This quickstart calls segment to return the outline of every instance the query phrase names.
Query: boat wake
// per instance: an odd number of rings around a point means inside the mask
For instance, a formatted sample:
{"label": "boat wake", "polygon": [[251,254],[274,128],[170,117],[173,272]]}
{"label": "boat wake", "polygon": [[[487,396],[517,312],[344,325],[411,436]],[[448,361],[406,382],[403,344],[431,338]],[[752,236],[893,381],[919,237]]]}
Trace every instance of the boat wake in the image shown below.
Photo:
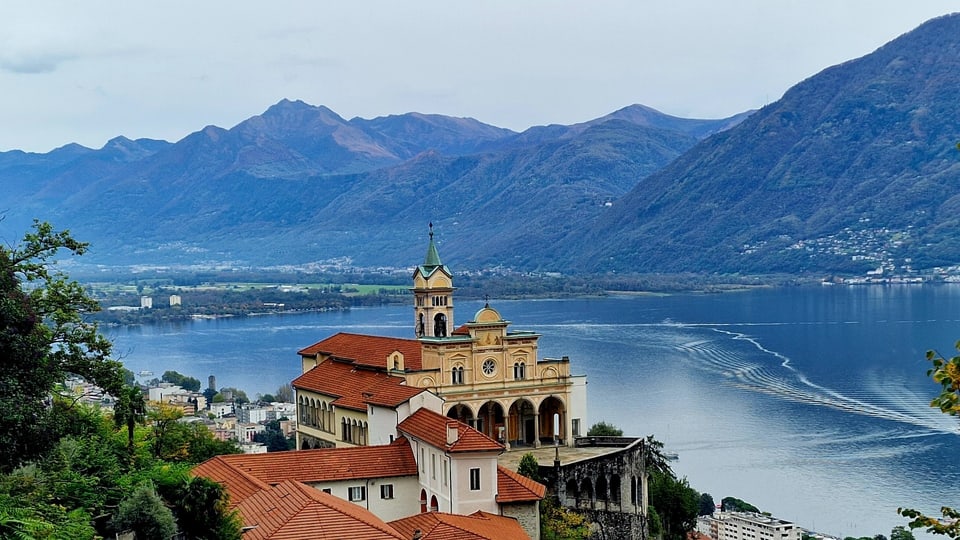
{"label": "boat wake", "polygon": [[[704,339],[682,343],[676,347],[683,357],[700,367],[720,375],[730,384],[736,387],[810,405],[823,406],[846,412],[879,418],[923,428],[934,433],[957,433],[956,421],[927,406],[930,400],[912,392],[897,381],[865,381],[868,388],[860,395],[850,395],[812,381],[792,364],[788,357],[765,347],[756,339],[746,334],[708,325],[687,325],[669,322],[671,326],[683,328],[703,328],[724,336],[722,340]],[[732,342],[744,342],[761,354],[745,355],[735,347],[728,346]],[[764,357],[771,362],[763,362]]]}

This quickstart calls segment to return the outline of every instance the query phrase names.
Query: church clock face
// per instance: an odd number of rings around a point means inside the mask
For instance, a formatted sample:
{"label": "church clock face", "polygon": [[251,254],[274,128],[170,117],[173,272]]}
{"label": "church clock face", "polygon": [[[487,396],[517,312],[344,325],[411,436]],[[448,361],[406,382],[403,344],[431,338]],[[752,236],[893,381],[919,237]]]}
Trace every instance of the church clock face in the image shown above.
{"label": "church clock face", "polygon": [[496,366],[495,362],[491,359],[486,359],[482,364],[482,370],[484,374],[489,377],[494,373]]}

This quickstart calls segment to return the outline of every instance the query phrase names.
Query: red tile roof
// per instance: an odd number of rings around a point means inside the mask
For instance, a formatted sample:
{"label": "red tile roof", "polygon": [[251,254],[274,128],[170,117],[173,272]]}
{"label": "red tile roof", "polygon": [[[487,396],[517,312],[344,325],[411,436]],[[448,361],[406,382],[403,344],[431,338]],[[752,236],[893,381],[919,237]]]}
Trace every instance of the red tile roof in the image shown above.
{"label": "red tile roof", "polygon": [[423,540],[497,540],[510,539],[531,540],[516,519],[478,511],[468,516],[436,512],[422,513],[388,523],[406,538],[412,538],[415,530],[421,530]]}
{"label": "red tile roof", "polygon": [[341,332],[297,352],[302,356],[328,355],[337,358],[351,361],[359,365],[374,367],[385,370],[393,367],[387,365],[387,357],[395,351],[402,353],[404,357],[404,366],[407,370],[418,371],[422,369],[421,343],[414,339],[408,339],[348,333]]}
{"label": "red tile roof", "polygon": [[[272,486],[288,480],[309,483],[350,479],[362,479],[417,475],[417,466],[408,441],[402,437],[388,445],[290,451],[259,454],[235,454],[218,456],[196,467],[193,474],[206,476],[225,484],[229,491],[234,484],[249,489],[241,480],[250,478]],[[231,490],[231,498],[235,496]]]}
{"label": "red tile roof", "polygon": [[538,501],[544,498],[546,491],[546,486],[506,468],[498,465],[498,491],[496,500],[501,503]]}
{"label": "red tile roof", "polygon": [[400,540],[408,538],[364,508],[298,482],[286,481],[272,488],[262,490],[247,499],[237,507],[245,527],[252,527],[243,534],[244,540],[324,540],[344,538],[368,540]]}
{"label": "red tile roof", "polygon": [[229,504],[231,509],[252,495],[263,489],[270,488],[269,484],[255,477],[232,466],[220,456],[216,456],[195,467],[191,471],[194,476],[200,476],[208,478],[221,484],[225,487],[230,497]]}
{"label": "red tile roof", "polygon": [[[504,446],[468,425],[421,407],[397,426],[398,430],[424,441],[438,448],[451,452],[504,451]],[[457,440],[452,444],[447,444],[447,425],[457,428]]]}
{"label": "red tile roof", "polygon": [[298,389],[320,393],[334,398],[333,405],[366,412],[368,403],[395,407],[424,390],[418,387],[406,386],[404,378],[369,369],[359,368],[355,365],[337,360],[328,360],[316,366],[292,381],[292,386]]}

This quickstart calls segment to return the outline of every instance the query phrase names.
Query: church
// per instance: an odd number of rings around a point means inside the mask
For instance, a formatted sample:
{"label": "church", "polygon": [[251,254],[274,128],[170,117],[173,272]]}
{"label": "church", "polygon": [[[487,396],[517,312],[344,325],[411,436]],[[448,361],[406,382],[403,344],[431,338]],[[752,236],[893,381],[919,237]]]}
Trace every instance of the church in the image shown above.
{"label": "church", "polygon": [[586,376],[571,375],[569,358],[539,358],[537,332],[510,330],[510,322],[488,304],[475,313],[472,319],[459,325],[455,324],[453,273],[440,260],[431,223],[425,260],[412,271],[413,314],[410,339],[339,332],[299,351],[303,374],[291,382],[297,394],[298,416],[297,448],[346,447],[391,443],[386,434],[395,432],[396,419],[425,404],[447,417],[465,423],[508,448],[512,446],[573,445],[575,437],[584,436],[587,424]]}

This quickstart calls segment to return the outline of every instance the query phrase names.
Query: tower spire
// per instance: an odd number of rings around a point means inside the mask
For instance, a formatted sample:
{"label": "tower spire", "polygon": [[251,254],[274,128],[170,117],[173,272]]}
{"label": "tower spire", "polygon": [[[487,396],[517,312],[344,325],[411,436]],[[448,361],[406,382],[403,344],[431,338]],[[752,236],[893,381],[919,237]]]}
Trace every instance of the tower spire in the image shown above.
{"label": "tower spire", "polygon": [[424,267],[436,267],[442,265],[436,246],[433,239],[434,235],[432,221],[429,224],[429,243],[427,252],[424,263]]}

